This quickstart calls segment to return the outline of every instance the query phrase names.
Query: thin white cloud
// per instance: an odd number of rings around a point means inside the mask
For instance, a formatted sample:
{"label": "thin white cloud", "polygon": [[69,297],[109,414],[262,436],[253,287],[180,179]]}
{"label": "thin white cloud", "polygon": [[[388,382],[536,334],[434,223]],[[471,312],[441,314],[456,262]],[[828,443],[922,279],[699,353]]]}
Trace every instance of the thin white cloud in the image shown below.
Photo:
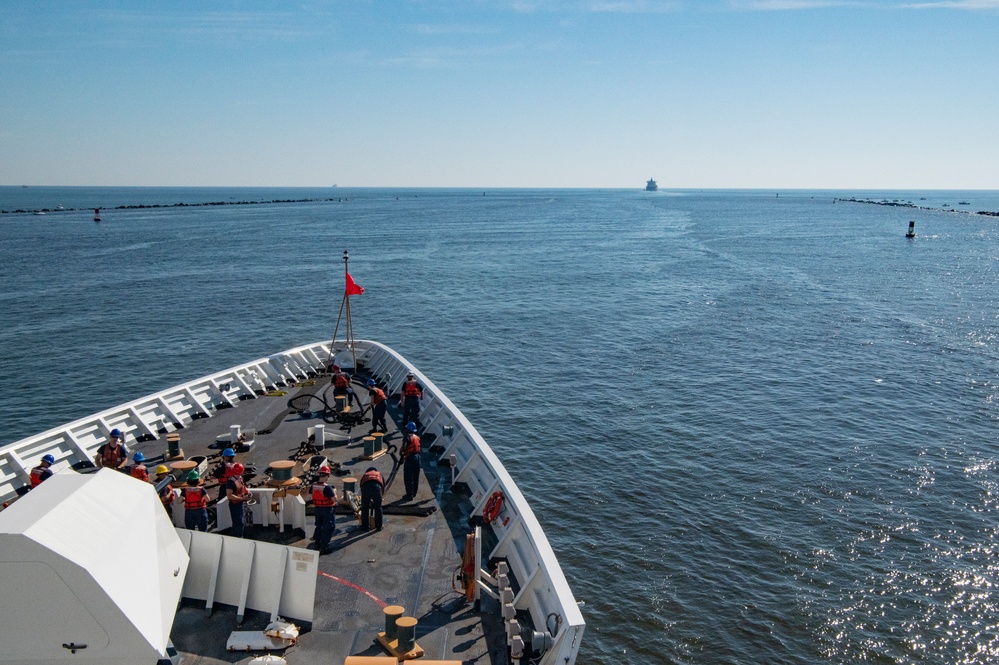
{"label": "thin white cloud", "polygon": [[523,0],[512,0],[508,5],[513,11],[524,13],[537,13],[541,12],[554,13],[608,13],[653,14],[670,13],[682,10],[685,4],[682,0]]}
{"label": "thin white cloud", "polygon": [[847,7],[880,6],[881,3],[860,2],[856,0],[732,0],[729,5],[735,8],[754,11],[772,11],[817,9],[833,7]]}
{"label": "thin white cloud", "polygon": [[495,28],[477,25],[457,25],[435,24],[416,24],[409,27],[414,33],[426,36],[445,35],[476,35],[497,34],[498,30]]}
{"label": "thin white cloud", "polygon": [[633,13],[637,14],[672,13],[682,9],[682,2],[666,0],[595,0],[589,3],[588,11],[602,13]]}
{"label": "thin white cloud", "polygon": [[999,9],[999,0],[945,0],[947,1],[925,2],[919,2],[905,4],[901,7],[918,9],[931,8],[965,9],[968,10],[994,9]]}
{"label": "thin white cloud", "polygon": [[873,0],[729,0],[728,5],[734,9],[757,11],[805,10],[835,7],[847,7],[877,9],[930,9],[934,8],[949,9],[978,10],[992,10],[999,9],[999,0],[930,0],[919,2],[890,2]]}
{"label": "thin white cloud", "polygon": [[405,66],[424,69],[435,68],[464,68],[471,62],[481,58],[489,59],[504,54],[524,49],[524,45],[516,43],[470,48],[462,48],[442,47],[417,51],[395,57],[388,57],[381,60],[383,65],[398,66]]}
{"label": "thin white cloud", "polygon": [[172,12],[164,11],[156,12],[133,10],[108,10],[101,13],[110,22],[127,25],[131,30],[147,30],[162,34],[171,33],[197,37],[214,36],[239,37],[245,39],[272,39],[291,40],[314,36],[318,31],[314,23],[291,12],[244,12],[226,11]]}

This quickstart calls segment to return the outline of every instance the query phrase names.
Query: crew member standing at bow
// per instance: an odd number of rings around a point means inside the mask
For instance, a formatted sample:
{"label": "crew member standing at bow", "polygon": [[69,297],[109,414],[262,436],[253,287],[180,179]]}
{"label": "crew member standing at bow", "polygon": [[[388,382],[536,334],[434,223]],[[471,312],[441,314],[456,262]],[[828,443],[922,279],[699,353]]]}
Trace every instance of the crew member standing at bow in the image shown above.
{"label": "crew member standing at bow", "polygon": [[130,475],[135,478],[145,482],[149,481],[148,471],[144,463],[144,454],[140,451],[136,451],[133,456],[133,465],[130,469]]}
{"label": "crew member standing at bow", "polygon": [[323,555],[332,551],[329,544],[335,530],[335,508],[338,498],[335,488],[326,484],[331,472],[329,466],[322,466],[319,471],[317,482],[311,485],[310,491],[313,501],[315,517],[315,529],[313,538],[316,543],[317,550]]}
{"label": "crew member standing at bow", "polygon": [[382,503],[384,487],[384,479],[378,470],[374,467],[369,467],[360,479],[361,501],[361,530],[368,530],[370,522],[370,512],[374,512],[374,526],[376,531],[381,531],[383,522],[383,516]]}
{"label": "crew member standing at bow", "polygon": [[401,452],[404,462],[404,481],[406,493],[404,500],[415,498],[418,490],[421,466],[420,462],[421,442],[417,433],[417,425],[410,421],[406,426],[407,432],[404,436]]}
{"label": "crew member standing at bow", "polygon": [[[168,515],[172,516],[171,506],[175,500],[174,488],[168,483],[160,489],[159,494],[160,500]],[[168,477],[170,469],[166,466],[161,464],[155,468],[155,484],[157,485]]]}
{"label": "crew member standing at bow", "polygon": [[226,497],[228,501],[232,524],[231,536],[242,538],[244,533],[246,503],[252,496],[245,484],[243,479],[244,467],[241,463],[235,463],[225,486]]}
{"label": "crew member standing at bow", "polygon": [[387,398],[383,390],[377,387],[375,380],[369,378],[367,383],[372,411],[372,426],[369,433],[380,432],[387,433],[386,417],[387,403]]}
{"label": "crew member standing at bow", "polygon": [[49,468],[55,461],[54,455],[46,454],[41,459],[39,465],[33,468],[30,473],[30,484],[31,488],[37,487],[42,482],[54,474]]}
{"label": "crew member standing at bow", "polygon": [[333,391],[334,396],[345,396],[345,405],[349,403],[356,403],[354,393],[350,386],[351,376],[342,370],[339,365],[333,365],[332,369],[333,371],[332,379]]}
{"label": "crew member standing at bow", "polygon": [[97,454],[93,460],[98,468],[109,468],[123,471],[128,458],[128,450],[124,443],[124,437],[120,429],[116,428],[110,432],[110,437],[109,441],[98,448]]}
{"label": "crew member standing at bow", "polygon": [[185,527],[190,530],[195,530],[207,532],[208,528],[208,521],[207,506],[208,496],[206,491],[201,485],[200,474],[196,471],[191,471],[187,477],[187,486],[182,491],[185,510]]}
{"label": "crew member standing at bow", "polygon": [[423,395],[423,391],[422,387],[415,379],[414,374],[411,372],[407,374],[407,380],[402,384],[401,392],[403,403],[403,422],[408,422],[419,423],[420,401]]}
{"label": "crew member standing at bow", "polygon": [[223,450],[221,460],[211,472],[212,476],[218,479],[219,487],[219,493],[217,498],[220,500],[225,495],[227,483],[234,473],[235,461],[235,451],[230,447]]}

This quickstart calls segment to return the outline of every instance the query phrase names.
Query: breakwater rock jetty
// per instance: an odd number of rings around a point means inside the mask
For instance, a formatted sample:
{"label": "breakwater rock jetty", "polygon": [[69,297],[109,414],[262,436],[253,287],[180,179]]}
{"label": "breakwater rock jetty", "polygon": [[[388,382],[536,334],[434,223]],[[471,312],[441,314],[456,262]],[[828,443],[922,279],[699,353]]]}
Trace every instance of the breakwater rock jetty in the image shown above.
{"label": "breakwater rock jetty", "polygon": [[[909,201],[905,201],[898,199],[873,199],[851,198],[836,198],[835,202],[844,202],[899,207],[938,212],[942,212],[999,217],[999,211],[978,211],[962,210],[950,208],[948,204],[944,204],[945,207],[934,207],[917,205]],[[964,202],[960,205],[966,205]]]}
{"label": "breakwater rock jetty", "polygon": [[[113,206],[102,206],[99,210],[136,210],[170,208],[228,206],[249,205],[282,204],[325,202],[342,202],[347,199],[341,198],[334,198],[278,199],[267,200],[216,201],[193,203],[153,204],[136,204]],[[60,213],[94,209],[89,207],[85,208],[66,208],[59,206],[54,208],[0,210],[0,214],[17,214]]]}

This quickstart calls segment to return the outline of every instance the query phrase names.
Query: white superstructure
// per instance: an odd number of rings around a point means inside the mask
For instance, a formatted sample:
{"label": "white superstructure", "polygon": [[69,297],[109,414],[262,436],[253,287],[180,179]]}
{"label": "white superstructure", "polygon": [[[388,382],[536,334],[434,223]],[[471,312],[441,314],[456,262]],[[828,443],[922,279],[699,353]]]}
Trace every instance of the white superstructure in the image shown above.
{"label": "white superstructure", "polygon": [[151,485],[109,469],[85,476],[69,470],[55,475],[0,514],[0,663],[43,663],[56,662],[120,664],[155,661],[166,654],[170,631],[188,566],[188,555]]}

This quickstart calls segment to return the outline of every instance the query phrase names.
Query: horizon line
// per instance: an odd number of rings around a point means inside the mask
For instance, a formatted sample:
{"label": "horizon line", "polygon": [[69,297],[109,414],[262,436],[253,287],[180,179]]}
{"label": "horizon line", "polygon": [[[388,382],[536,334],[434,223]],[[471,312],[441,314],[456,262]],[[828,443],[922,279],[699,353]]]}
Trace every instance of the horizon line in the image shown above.
{"label": "horizon line", "polygon": [[[643,186],[584,186],[578,187],[556,186],[456,186],[438,185],[434,186],[418,185],[161,185],[60,185],[0,184],[2,188],[26,189],[35,188],[110,188],[159,189],[321,189],[333,190],[344,189],[449,190],[492,191],[505,190],[563,190],[568,191],[591,190],[645,191]],[[955,191],[999,192],[999,188],[991,189],[986,188],[922,187],[900,187],[894,186],[884,187],[868,186],[832,187],[798,186],[789,187],[771,186],[701,186],[659,187],[657,191],[726,190],[757,191]]]}

